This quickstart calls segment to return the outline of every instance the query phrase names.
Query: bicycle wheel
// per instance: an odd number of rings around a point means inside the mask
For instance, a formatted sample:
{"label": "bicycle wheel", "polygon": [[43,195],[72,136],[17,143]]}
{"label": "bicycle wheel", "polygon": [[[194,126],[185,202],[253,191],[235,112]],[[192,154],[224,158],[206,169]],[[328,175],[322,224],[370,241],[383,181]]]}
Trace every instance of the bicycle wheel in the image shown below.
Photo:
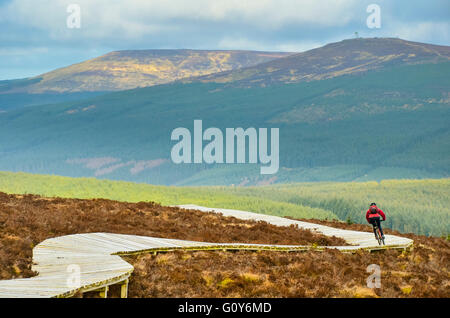
{"label": "bicycle wheel", "polygon": [[380,239],[379,244],[385,245],[384,239],[381,233],[381,231],[378,227],[378,236]]}
{"label": "bicycle wheel", "polygon": [[378,227],[374,226],[374,231],[375,237],[379,245],[381,245],[381,237],[379,235],[379,231]]}

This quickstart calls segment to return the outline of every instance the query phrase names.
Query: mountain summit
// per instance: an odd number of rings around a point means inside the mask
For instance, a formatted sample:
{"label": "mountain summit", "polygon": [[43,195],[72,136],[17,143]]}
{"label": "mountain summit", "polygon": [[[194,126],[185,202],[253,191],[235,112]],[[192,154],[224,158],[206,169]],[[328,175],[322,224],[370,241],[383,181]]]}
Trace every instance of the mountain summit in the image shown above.
{"label": "mountain summit", "polygon": [[245,67],[251,66],[288,55],[292,53],[245,51],[227,51],[187,50],[137,50],[115,51],[102,56],[62,68],[22,81],[20,85],[14,85],[5,93],[55,93],[109,91],[116,91],[163,84],[187,77],[198,76]]}
{"label": "mountain summit", "polygon": [[207,75],[201,78],[202,81],[209,82],[232,83],[242,86],[263,86],[278,83],[290,83],[326,79],[344,75],[355,74],[371,70],[405,64],[433,63],[446,61],[450,61],[450,46],[440,46],[408,41],[396,38],[357,38],[329,44],[325,46],[253,66],[241,69]]}

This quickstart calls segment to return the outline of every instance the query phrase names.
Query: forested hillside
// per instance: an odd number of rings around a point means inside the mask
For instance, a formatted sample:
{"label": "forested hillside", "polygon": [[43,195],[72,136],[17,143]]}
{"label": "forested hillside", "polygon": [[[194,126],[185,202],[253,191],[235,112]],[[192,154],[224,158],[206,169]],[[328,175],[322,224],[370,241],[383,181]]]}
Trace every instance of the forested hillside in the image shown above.
{"label": "forested hillside", "polygon": [[73,178],[20,173],[0,172],[0,191],[19,194],[27,193],[70,198],[103,198],[129,202],[154,201],[166,205],[187,204],[191,203],[211,207],[232,208],[282,216],[288,216],[298,218],[335,219],[366,224],[364,216],[370,202],[374,201],[387,213],[386,227],[405,232],[438,236],[447,236],[450,232],[450,211],[447,202],[450,191],[450,179],[430,180],[388,180],[380,182],[333,182],[303,183],[254,187],[168,187],[117,181],[99,180],[92,178]]}
{"label": "forested hillside", "polygon": [[[395,178],[436,178],[449,176],[450,132],[448,123],[449,101],[448,95],[450,63],[406,66],[368,73],[363,76],[343,76],[327,80],[267,87],[235,88],[213,83],[171,84],[114,93],[82,101],[35,107],[0,114],[0,169],[72,176],[92,176],[158,184],[208,184],[223,185],[238,184],[251,180],[248,184],[323,180],[342,181]],[[192,129],[194,119],[202,119],[204,127],[217,127],[223,130],[228,127],[280,127],[280,169],[278,174],[263,178],[250,165],[240,170],[236,166],[186,165],[171,164],[170,151],[175,142],[170,142],[170,134],[177,126]],[[204,170],[211,168],[220,168],[218,178],[214,170]]]}

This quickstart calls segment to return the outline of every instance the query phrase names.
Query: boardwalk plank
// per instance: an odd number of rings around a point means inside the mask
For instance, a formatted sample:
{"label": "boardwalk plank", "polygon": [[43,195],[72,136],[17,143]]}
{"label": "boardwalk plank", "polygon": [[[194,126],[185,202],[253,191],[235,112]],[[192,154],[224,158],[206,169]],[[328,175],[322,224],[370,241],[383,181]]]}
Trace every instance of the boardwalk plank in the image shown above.
{"label": "boardwalk plank", "polygon": [[[247,249],[302,250],[314,248],[310,246],[233,243],[211,243],[120,234],[100,233],[82,233],[47,239],[36,246],[33,250],[33,264],[32,269],[39,272],[38,276],[26,279],[0,280],[0,297],[12,298],[39,297],[55,297],[70,296],[79,291],[86,291],[117,283],[121,281],[126,281],[133,270],[133,266],[123,260],[120,256],[111,254],[129,254],[134,252],[182,249],[202,249],[206,248],[229,249]],[[386,246],[380,247],[370,232],[351,231],[273,216],[244,211],[225,209],[215,209],[191,205],[178,206],[184,209],[194,209],[206,212],[212,212],[247,220],[264,221],[279,226],[285,226],[296,225],[300,228],[309,229],[328,236],[334,236],[342,238],[354,246],[340,246],[316,247],[315,249],[335,248],[344,252],[351,252],[362,248],[371,249],[407,248],[414,242],[410,239],[386,234]],[[75,288],[67,284],[73,273],[67,271],[69,265],[79,265],[80,273],[80,286]]]}

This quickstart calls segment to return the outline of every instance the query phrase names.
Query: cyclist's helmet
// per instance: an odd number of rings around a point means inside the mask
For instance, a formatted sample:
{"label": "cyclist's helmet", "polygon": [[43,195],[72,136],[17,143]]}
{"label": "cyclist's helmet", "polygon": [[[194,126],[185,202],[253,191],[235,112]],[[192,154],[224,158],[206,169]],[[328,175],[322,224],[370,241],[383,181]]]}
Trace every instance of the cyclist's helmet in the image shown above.
{"label": "cyclist's helmet", "polygon": [[376,206],[376,204],[377,203],[373,202],[369,205],[372,206]]}

